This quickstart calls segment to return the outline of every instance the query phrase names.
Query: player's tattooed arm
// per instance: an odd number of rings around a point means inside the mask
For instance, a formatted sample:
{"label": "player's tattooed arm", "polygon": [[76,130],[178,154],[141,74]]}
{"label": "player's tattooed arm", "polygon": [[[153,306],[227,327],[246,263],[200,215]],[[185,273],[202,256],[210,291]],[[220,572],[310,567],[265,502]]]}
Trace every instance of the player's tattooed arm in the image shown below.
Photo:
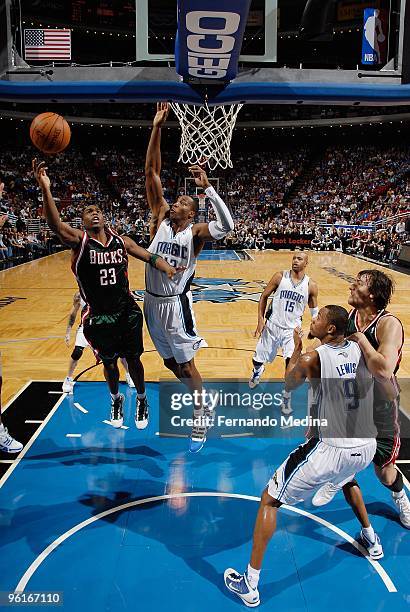
{"label": "player's tattooed arm", "polygon": [[56,233],[62,242],[74,249],[78,246],[83,236],[82,232],[61,221],[60,215],[51,192],[51,186],[50,179],[46,172],[45,162],[38,162],[36,158],[32,160],[32,167],[33,173],[42,191],[44,207],[44,211],[47,222],[51,230]]}
{"label": "player's tattooed arm", "polygon": [[164,199],[162,185],[160,177],[162,161],[161,160],[161,129],[167,118],[169,111],[169,107],[168,103],[157,103],[157,112],[154,118],[152,131],[147,151],[145,165],[146,189],[148,203],[151,210],[152,216],[150,226],[150,234],[152,239],[159,227],[170,207]]}
{"label": "player's tattooed arm", "polygon": [[79,292],[75,292],[73,300],[73,306],[68,319],[65,338],[65,341],[68,347],[70,341],[71,331],[76,319],[81,303],[80,296]]}

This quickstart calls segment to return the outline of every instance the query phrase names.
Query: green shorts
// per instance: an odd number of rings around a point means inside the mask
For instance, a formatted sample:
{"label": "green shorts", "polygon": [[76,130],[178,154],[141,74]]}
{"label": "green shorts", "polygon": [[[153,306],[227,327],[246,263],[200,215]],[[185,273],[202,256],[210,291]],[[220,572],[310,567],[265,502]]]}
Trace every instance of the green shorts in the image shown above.
{"label": "green shorts", "polygon": [[392,436],[385,438],[376,437],[377,446],[375,455],[373,459],[373,463],[377,466],[381,468],[391,463],[395,463],[399,453],[400,447],[400,436],[398,432]]}
{"label": "green shorts", "polygon": [[115,360],[119,357],[130,358],[139,358],[144,351],[142,330],[143,326],[143,318],[142,311],[136,303],[132,302],[123,311],[119,313],[96,315],[87,317],[84,321],[84,334],[95,354],[97,358],[103,362],[110,362]]}

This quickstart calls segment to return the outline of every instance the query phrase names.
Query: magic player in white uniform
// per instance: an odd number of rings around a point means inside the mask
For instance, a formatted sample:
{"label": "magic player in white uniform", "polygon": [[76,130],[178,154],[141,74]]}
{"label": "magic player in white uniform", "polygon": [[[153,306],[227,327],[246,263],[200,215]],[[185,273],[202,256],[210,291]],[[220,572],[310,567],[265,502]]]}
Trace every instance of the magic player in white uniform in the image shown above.
{"label": "magic player in white uniform", "polygon": [[[305,272],[308,262],[308,255],[304,252],[295,252],[292,259],[292,269],[274,274],[267,285],[260,298],[258,309],[258,323],[254,336],[259,338],[253,358],[253,370],[248,384],[252,388],[257,386],[264,370],[264,364],[272,362],[275,358],[280,347],[287,366],[294,349],[293,328],[300,326],[306,305],[309,305],[312,318],[316,316],[318,311],[317,303],[318,293],[318,286]],[[283,396],[282,414],[290,414],[292,411],[290,403],[290,393],[284,391]],[[265,314],[268,298],[274,292],[270,311],[265,322]]]}
{"label": "magic player in white uniform", "polygon": [[[208,223],[194,223],[197,207],[197,201],[187,195],[182,195],[170,206],[164,199],[160,176],[161,168],[161,129],[166,120],[169,110],[168,103],[158,104],[146,157],[145,167],[147,198],[152,213],[150,231],[152,241],[148,249],[154,256],[161,256],[169,263],[174,262],[176,268],[185,268],[168,281],[161,277],[154,265],[146,268],[146,290],[144,300],[144,315],[151,338],[166,367],[172,371],[192,391],[202,392],[202,379],[195,365],[194,357],[197,350],[207,344],[197,332],[192,305],[192,298],[190,287],[195,271],[196,259],[207,240],[221,240],[234,227],[233,220],[228,208],[211,185],[203,168],[196,166],[190,168],[197,185],[203,189],[210,201],[217,219]],[[204,406],[195,406],[194,414],[197,423],[192,430],[189,450],[196,452],[201,449],[206,439],[206,426],[199,424],[204,413]]]}
{"label": "magic player in white uniform", "polygon": [[327,419],[327,427],[319,426],[313,436],[289,455],[272,476],[262,496],[254,530],[251,559],[246,571],[242,575],[232,568],[226,569],[224,577],[227,588],[240,597],[247,606],[254,607],[260,604],[258,588],[259,576],[266,548],[276,529],[277,512],[282,504],[294,505],[312,495],[317,488],[328,482],[350,484],[344,488],[345,496],[362,526],[360,539],[372,559],[380,559],[384,553],[379,538],[370,524],[360,489],[354,479],[355,473],[364,469],[371,463],[376,449],[376,429],[373,422],[373,379],[365,363],[363,354],[357,344],[345,339],[349,313],[343,308],[334,304],[321,308],[317,317],[311,321],[310,335],[321,340],[321,345],[315,350],[302,354],[302,333],[299,327],[294,332],[295,347],[286,371],[285,382],[287,390],[296,389],[308,379],[312,387],[314,401],[317,406],[317,419]]}
{"label": "magic player in white uniform", "polygon": [[[73,379],[73,375],[78,363],[82,356],[84,349],[90,346],[84,335],[82,320],[77,329],[75,339],[74,348],[70,357],[67,375],[63,382],[62,388],[62,392],[72,395],[75,382]],[[86,305],[79,292],[76,292],[73,297],[73,306],[68,319],[65,337],[65,342],[68,347],[70,343],[71,331],[79,311],[82,313]],[[130,388],[135,388],[135,385],[129,373],[126,358],[120,358],[121,361],[126,373],[126,382]]]}

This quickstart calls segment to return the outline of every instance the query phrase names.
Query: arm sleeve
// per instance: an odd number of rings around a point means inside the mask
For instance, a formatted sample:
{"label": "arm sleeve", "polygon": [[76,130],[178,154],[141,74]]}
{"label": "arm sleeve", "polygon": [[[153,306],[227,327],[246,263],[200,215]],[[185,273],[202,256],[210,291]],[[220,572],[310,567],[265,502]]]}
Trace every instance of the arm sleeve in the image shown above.
{"label": "arm sleeve", "polygon": [[217,219],[216,221],[211,221],[208,225],[210,234],[215,240],[219,240],[225,237],[234,227],[234,222],[231,214],[228,208],[222,199],[217,193],[214,188],[211,186],[204,191],[209,198]]}

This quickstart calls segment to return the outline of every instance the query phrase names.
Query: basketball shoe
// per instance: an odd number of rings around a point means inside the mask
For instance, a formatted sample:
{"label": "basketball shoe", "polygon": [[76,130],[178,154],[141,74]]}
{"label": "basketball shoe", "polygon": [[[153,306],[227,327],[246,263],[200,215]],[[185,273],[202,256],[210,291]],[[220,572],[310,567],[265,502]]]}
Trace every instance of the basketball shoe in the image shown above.
{"label": "basketball shoe", "polygon": [[259,593],[257,588],[252,588],[248,580],[246,572],[242,575],[232,568],[228,568],[224,573],[224,580],[226,587],[240,598],[247,607],[257,607],[260,603]]}
{"label": "basketball shoe", "polygon": [[14,439],[8,432],[7,428],[2,424],[0,424],[0,451],[11,453],[16,453],[20,452],[23,448],[23,444]]}
{"label": "basketball shoe", "polygon": [[120,394],[118,398],[114,399],[111,399],[111,414],[110,418],[112,426],[115,428],[120,428],[123,424],[123,411],[124,395]]}

